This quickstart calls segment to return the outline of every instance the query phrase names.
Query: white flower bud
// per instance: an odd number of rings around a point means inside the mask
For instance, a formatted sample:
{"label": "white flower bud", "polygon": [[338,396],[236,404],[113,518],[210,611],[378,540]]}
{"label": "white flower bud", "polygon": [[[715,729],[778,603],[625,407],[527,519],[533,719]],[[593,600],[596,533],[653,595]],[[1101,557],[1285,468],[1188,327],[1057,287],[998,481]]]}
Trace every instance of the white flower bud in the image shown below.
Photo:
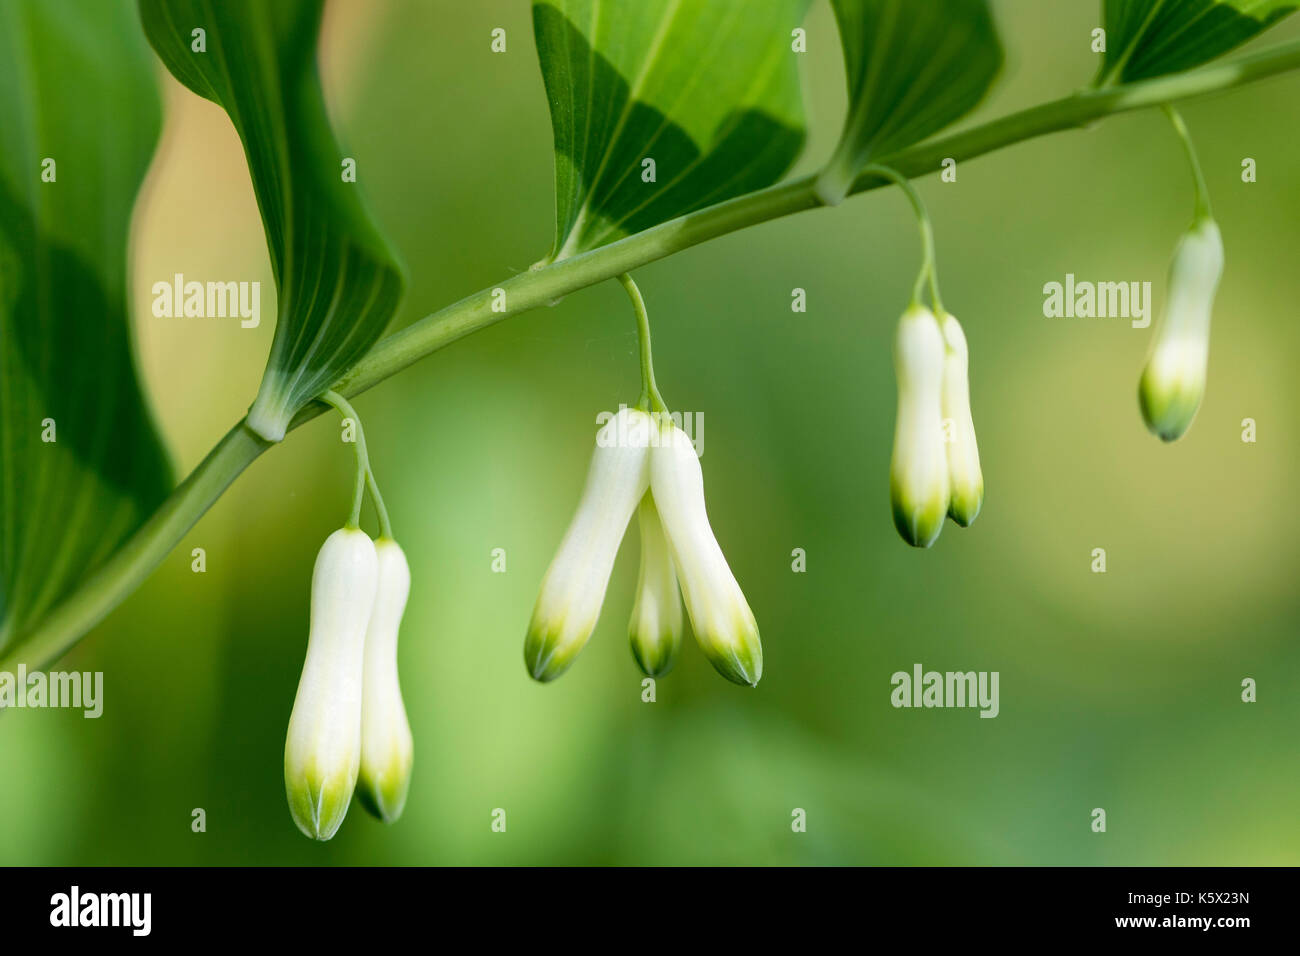
{"label": "white flower bud", "polygon": [[930,309],[914,304],[901,317],[896,335],[894,356],[898,390],[898,403],[891,469],[891,499],[896,528],[908,544],[928,548],[938,537],[949,506],[949,468],[943,434],[941,399],[946,348],[938,322]]}
{"label": "white flower bud", "polygon": [[736,683],[756,686],[762,674],[762,649],[756,620],[711,530],[706,511],[701,466],[689,436],[669,421],[659,428],[657,445],[650,454],[651,488],[678,575],[681,591],[697,640],[717,671]]}
{"label": "white flower bud", "polygon": [[568,668],[589,639],[598,618],[616,555],[632,514],[646,491],[648,480],[648,459],[651,419],[645,412],[624,408],[600,430],[581,500],[557,553],[544,577],[525,641],[525,661],[531,676],[542,682],[553,680]]}
{"label": "white flower bud", "polygon": [[1167,301],[1139,387],[1140,406],[1147,428],[1166,442],[1174,441],[1185,433],[1195,416],[1205,391],[1211,317],[1214,298],[1223,267],[1223,247],[1219,230],[1214,220],[1207,217],[1198,221],[1180,240],[1172,262]]}
{"label": "white flower bud", "polygon": [[680,650],[682,634],[682,607],[675,570],[659,514],[651,493],[646,493],[638,510],[641,545],[641,561],[637,595],[629,626],[631,649],[639,667],[647,676],[658,677],[668,673],[673,666]]}
{"label": "white flower bud", "polygon": [[362,687],[365,636],[376,594],[378,565],[374,543],[363,531],[345,528],[332,533],[319,551],[313,574],[307,653],[288,728],[285,749],[285,782],[290,811],[301,832],[317,840],[329,840],[343,821],[352,797],[360,763]]}
{"label": "white flower bud", "polygon": [[940,320],[946,348],[943,372],[941,411],[947,431],[945,435],[950,491],[949,516],[962,527],[968,526],[975,520],[982,506],[984,486],[969,396],[968,347],[962,328],[955,317],[945,313]]}
{"label": "white flower bud", "polygon": [[357,796],[369,811],[385,822],[391,823],[400,816],[406,799],[413,758],[413,740],[400,688],[397,663],[398,633],[411,586],[409,567],[402,549],[392,538],[381,537],[375,543],[378,565],[378,587],[365,638],[361,727],[361,757]]}

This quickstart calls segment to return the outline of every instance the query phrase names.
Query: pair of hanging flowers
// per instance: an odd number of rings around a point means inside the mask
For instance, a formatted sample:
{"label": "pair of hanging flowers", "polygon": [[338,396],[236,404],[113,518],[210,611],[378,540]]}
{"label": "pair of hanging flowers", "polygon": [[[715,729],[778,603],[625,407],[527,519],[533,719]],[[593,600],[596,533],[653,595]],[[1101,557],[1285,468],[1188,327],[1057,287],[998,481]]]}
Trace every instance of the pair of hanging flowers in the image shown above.
{"label": "pair of hanging flowers", "polygon": [[[898,396],[890,479],[891,506],[896,529],[908,544],[927,549],[938,539],[946,516],[962,527],[968,527],[978,515],[983,504],[984,486],[969,393],[969,358],[967,341],[959,321],[944,309],[939,294],[931,224],[921,200],[907,179],[888,167],[872,166],[865,169],[897,183],[913,205],[922,237],[923,263],[914,285],[912,299],[899,321],[894,342],[894,359]],[[927,285],[931,304],[923,303]]]}
{"label": "pair of hanging flowers", "polygon": [[[328,841],[342,824],[355,792],[365,808],[386,823],[399,818],[406,800],[413,758],[413,740],[400,689],[397,665],[398,633],[411,586],[408,560],[395,540],[370,467],[359,420],[346,401],[332,392],[323,397],[356,424],[358,470],[351,517],[345,526],[331,534],[320,549],[313,572],[308,647],[286,737],[284,764],[286,793],[292,817],[305,836]],[[374,541],[359,526],[363,492],[368,485],[383,531]]]}
{"label": "pair of hanging flowers", "polygon": [[554,680],[572,664],[593,633],[603,604],[615,557],[634,511],[637,515],[641,539],[641,564],[636,598],[629,625],[629,638],[633,656],[643,673],[654,678],[668,673],[678,658],[682,641],[684,603],[698,644],[718,672],[735,683],[756,686],[762,674],[762,649],[756,620],[710,526],[705,502],[702,469],[691,439],[673,420],[655,384],[645,303],[629,275],[620,277],[637,312],[643,386],[637,408],[622,408],[600,429],[581,500],[544,578],[525,640],[524,655],[528,673],[541,683]]}
{"label": "pair of hanging flowers", "polygon": [[902,315],[896,334],[894,353],[898,390],[898,405],[891,468],[891,500],[895,526],[906,542],[918,547],[930,547],[939,536],[946,516],[965,528],[975,520],[982,506],[984,487],[969,397],[968,350],[964,333],[956,318],[939,307],[939,314],[914,300]]}

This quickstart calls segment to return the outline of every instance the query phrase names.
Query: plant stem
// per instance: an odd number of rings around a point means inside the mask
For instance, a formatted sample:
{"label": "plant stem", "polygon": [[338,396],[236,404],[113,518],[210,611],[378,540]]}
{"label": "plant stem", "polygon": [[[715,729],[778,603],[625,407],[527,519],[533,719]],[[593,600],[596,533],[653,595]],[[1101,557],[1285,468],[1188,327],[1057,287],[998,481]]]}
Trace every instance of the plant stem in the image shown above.
{"label": "plant stem", "polygon": [[380,525],[380,536],[393,541],[393,533],[387,509],[371,469],[367,468],[366,477],[367,483]]}
{"label": "plant stem", "polygon": [[[654,226],[635,235],[512,278],[495,287],[507,290],[509,307],[503,312],[492,312],[492,289],[481,290],[382,339],[334,388],[349,397],[363,391],[432,352],[511,315],[539,307],[571,293],[714,238],[767,221],[820,206],[813,175],[753,192]],[[1109,115],[1152,107],[1227,89],[1300,68],[1300,40],[1250,57],[1204,67],[1181,74],[1098,89],[1088,89],[880,159],[880,163],[911,179],[939,171],[942,159],[968,160],[1031,138],[1087,125]],[[890,184],[876,173],[859,174],[850,192],[860,193]],[[310,406],[295,418],[295,425],[321,412]]]}
{"label": "plant stem", "polygon": [[1179,112],[1172,105],[1164,104],[1163,109],[1174,128],[1185,150],[1193,174],[1195,194],[1194,221],[1213,218],[1208,196],[1208,191],[1201,166],[1189,132]]}
{"label": "plant stem", "polygon": [[369,488],[381,528],[381,536],[392,538],[388,514],[371,467],[362,423],[354,408],[344,397],[330,389],[321,395],[321,399],[337,409],[344,418],[352,421],[356,429],[356,445],[357,474],[350,518],[346,527],[353,529],[359,528],[364,489]]}
{"label": "plant stem", "polygon": [[[431,353],[475,331],[721,235],[821,205],[812,175],[747,194],[685,215],[613,243],[514,277],[467,297],[383,339],[333,389],[342,396],[353,397]],[[13,670],[20,661],[35,670],[60,657],[146,578],[239,474],[270,445],[239,422],[158,509],[120,548],[34,630],[19,636],[0,663],[0,670]],[[1088,124],[1109,115],[1156,106],[1233,88],[1300,68],[1300,42],[1292,42],[1252,56],[1150,80],[1090,89],[880,158],[880,162],[908,178],[934,173],[946,157],[963,162],[1028,139]],[[865,192],[891,183],[876,172],[857,176],[850,193]],[[329,406],[317,401],[298,411],[289,427],[295,428],[321,414]],[[492,312],[493,288],[507,289],[509,306],[505,312]]]}
{"label": "plant stem", "polygon": [[935,312],[942,313],[943,309],[938,287],[933,230],[929,215],[919,195],[908,179],[888,167],[876,163],[863,168],[862,173],[882,176],[892,181],[902,190],[912,206],[918,222],[922,245],[922,265],[915,281],[911,305],[921,304],[924,288],[928,278]]}
{"label": "plant stem", "polygon": [[644,411],[668,412],[668,408],[657,388],[652,360],[650,330],[647,310],[639,289],[629,274],[623,273],[618,278],[631,299],[636,317],[639,347],[642,389],[637,406]]}

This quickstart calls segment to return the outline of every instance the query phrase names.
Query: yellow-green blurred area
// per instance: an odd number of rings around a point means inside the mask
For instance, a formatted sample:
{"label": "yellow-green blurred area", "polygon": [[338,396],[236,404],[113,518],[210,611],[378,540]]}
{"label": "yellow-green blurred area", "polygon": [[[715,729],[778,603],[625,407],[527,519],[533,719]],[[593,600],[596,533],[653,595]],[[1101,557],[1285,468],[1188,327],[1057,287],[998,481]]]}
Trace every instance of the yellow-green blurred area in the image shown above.
{"label": "yellow-green blurred area", "polygon": [[[633,313],[613,281],[459,341],[357,399],[375,468],[414,577],[400,648],[402,684],[417,747],[409,804],[396,826],[377,824],[356,804],[331,844],[305,841],[285,808],[283,741],[305,648],[311,568],[318,546],[347,516],[354,460],[334,414],[315,420],[255,463],[134,595],[57,667],[104,672],[104,716],[90,721],[74,711],[8,711],[0,721],[0,862],[11,864],[467,863],[1294,864],[1300,861],[1298,513],[1296,239],[1300,213],[1299,75],[1290,75],[1186,104],[1226,247],[1204,406],[1188,436],[1167,447],[1144,431],[1135,390],[1151,335],[1121,319],[1045,319],[1045,282],[1151,281],[1158,309],[1174,244],[1192,216],[1191,178],[1179,142],[1159,110],[1125,115],[958,164],[957,182],[918,181],[935,223],[944,300],[966,327],[987,502],[972,529],[947,528],[932,551],[909,550],[892,528],[887,489],[895,400],[890,341],[920,259],[915,223],[896,189],[713,240],[636,272],[651,313],[659,385],[672,407],[704,414],[703,462],[711,523],[760,623],[767,660],[756,691],[721,680],[692,643],[647,704],[625,635],[637,576],[637,531],[629,530],[595,635],[571,671],[545,687],[526,676],[521,645],[537,587],[579,497],[598,416],[639,393]],[[411,277],[399,325],[530,267],[554,238],[551,134],[526,3],[333,0],[320,51],[333,120],[374,213],[401,252]],[[163,77],[168,125],[136,215],[132,280],[139,358],[150,398],[181,473],[191,469],[252,401],[272,336],[271,269],[240,145],[225,114]],[[1070,93],[1095,74],[1096,5],[1072,0],[1003,0],[994,6],[1008,53],[1006,73],[970,124]],[[841,57],[830,8],[818,0],[807,22],[806,97],[812,134],[800,172],[812,171],[833,149],[845,108]],[[264,322],[254,331],[231,319],[154,319],[149,287],[179,272],[191,280],[261,280]],[[1000,672],[1000,713],[891,707],[891,673],[925,669]],[[1300,17],[1264,34],[1247,51],[1300,36]],[[507,52],[490,52],[494,27],[507,30]],[[791,312],[794,288],[807,290],[807,313]],[[1241,702],[1243,679],[1257,681],[1258,702]],[[1242,159],[1256,160],[1258,182],[1242,182]],[[1107,832],[1091,831],[1093,808],[1106,809]],[[1107,572],[1092,573],[1094,548],[1105,548]],[[1257,422],[1257,443],[1242,442],[1244,418]],[[792,572],[792,550],[805,549],[807,572]],[[807,833],[792,832],[794,809],[806,810]],[[206,572],[192,572],[193,549],[205,549]],[[505,549],[506,572],[493,573],[493,549]]]}

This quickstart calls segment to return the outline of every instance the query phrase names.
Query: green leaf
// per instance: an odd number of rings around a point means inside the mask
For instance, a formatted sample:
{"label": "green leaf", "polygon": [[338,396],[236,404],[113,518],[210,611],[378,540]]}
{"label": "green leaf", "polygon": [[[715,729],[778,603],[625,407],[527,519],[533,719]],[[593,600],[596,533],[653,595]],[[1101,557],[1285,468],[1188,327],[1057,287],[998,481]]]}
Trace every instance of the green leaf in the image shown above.
{"label": "green leaf", "polygon": [[0,648],[13,645],[86,575],[95,569],[166,495],[172,483],[166,457],[141,393],[133,361],[127,297],[127,249],[131,209],[159,134],[160,110],[153,63],[131,5],[93,0],[6,0],[0,4]]}
{"label": "green leaf", "polygon": [[982,100],[1002,67],[1003,54],[987,0],[832,0],[844,53],[849,107],[840,143],[817,183],[818,195],[830,205],[842,201],[857,174],[865,165],[923,140],[966,115]]}
{"label": "green leaf", "polygon": [[1104,0],[1104,21],[1106,33],[1106,49],[1098,82],[1126,82],[1185,70],[1206,62],[1240,45],[1300,7],[1300,0]]}
{"label": "green leaf", "polygon": [[789,168],[803,146],[804,126],[792,32],[801,22],[808,0],[637,0],[534,0],[534,31],[551,114],[555,149],[557,213],[556,241],[549,260],[558,260],[632,234],[688,212],[775,183]]}
{"label": "green leaf", "polygon": [[322,0],[139,0],[147,38],[171,72],[190,89],[224,108],[242,140],[262,217],[278,292],[278,323],[263,383],[248,416],[248,425],[268,440],[279,441],[295,412],[335,383],[377,340],[399,304],[404,282],[396,257],[363,206],[356,183],[343,180],[344,155],[331,131],[316,64],[315,51]]}

